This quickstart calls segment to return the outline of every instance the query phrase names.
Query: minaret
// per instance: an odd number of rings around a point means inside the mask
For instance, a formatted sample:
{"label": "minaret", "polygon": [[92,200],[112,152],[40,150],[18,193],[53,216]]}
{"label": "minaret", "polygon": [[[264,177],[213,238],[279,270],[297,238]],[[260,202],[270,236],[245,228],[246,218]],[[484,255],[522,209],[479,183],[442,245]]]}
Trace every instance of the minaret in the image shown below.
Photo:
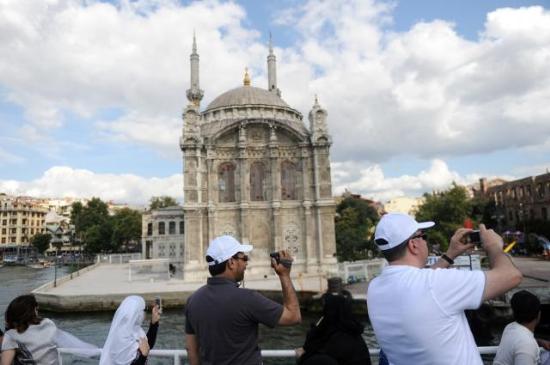
{"label": "minaret", "polygon": [[204,94],[204,91],[200,89],[199,78],[199,56],[197,52],[196,38],[194,32],[193,39],[192,52],[190,56],[190,69],[191,73],[190,82],[190,88],[188,89],[186,94],[189,101],[198,107],[202,98]]}
{"label": "minaret", "polygon": [[279,97],[281,94],[280,90],[277,88],[276,73],[276,58],[273,52],[272,41],[272,37],[270,32],[269,45],[269,54],[267,58],[268,72],[268,91],[276,93]]}

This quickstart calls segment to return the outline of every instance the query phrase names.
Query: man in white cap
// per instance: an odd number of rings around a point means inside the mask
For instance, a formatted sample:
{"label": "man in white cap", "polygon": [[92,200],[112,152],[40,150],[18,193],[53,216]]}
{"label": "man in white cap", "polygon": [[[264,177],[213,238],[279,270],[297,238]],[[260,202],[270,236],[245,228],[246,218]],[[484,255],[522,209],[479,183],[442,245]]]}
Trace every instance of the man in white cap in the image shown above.
{"label": "man in white cap", "polygon": [[262,363],[261,354],[258,344],[258,324],[262,323],[271,328],[277,325],[292,325],[302,322],[298,299],[290,278],[292,259],[287,250],[280,251],[277,259],[272,258],[271,265],[279,277],[282,289],[283,305],[269,299],[257,292],[249,289],[239,288],[239,284],[243,279],[249,257],[245,254],[251,251],[253,247],[239,242],[231,236],[226,235],[218,237],[211,242],[207,250],[206,259],[211,277],[207,279],[207,284],[191,295],[186,304],[186,344],[190,365],[222,365],[226,364],[257,365]]}
{"label": "man in white cap", "polygon": [[451,239],[447,252],[430,268],[424,268],[429,252],[425,230],[433,226],[434,222],[419,222],[405,214],[390,213],[383,216],[375,229],[375,241],[389,263],[369,285],[367,295],[368,312],[378,342],[392,365],[414,364],[483,365],[463,310],[478,308],[483,301],[496,297],[520,284],[522,275],[502,249],[503,242],[500,236],[482,224],[479,228],[483,248],[487,253],[492,268],[488,271],[466,271],[454,269],[444,270],[453,264],[455,258],[472,247],[465,237],[473,230],[462,228],[458,229]]}

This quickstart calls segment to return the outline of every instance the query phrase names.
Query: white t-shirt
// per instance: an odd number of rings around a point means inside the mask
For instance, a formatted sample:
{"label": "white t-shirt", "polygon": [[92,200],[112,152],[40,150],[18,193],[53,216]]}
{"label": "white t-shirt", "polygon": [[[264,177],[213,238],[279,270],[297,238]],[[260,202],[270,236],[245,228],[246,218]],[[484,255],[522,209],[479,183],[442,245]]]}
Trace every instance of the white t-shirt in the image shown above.
{"label": "white t-shirt", "polygon": [[429,364],[464,365],[482,365],[482,361],[464,313],[464,309],[477,309],[482,301],[485,284],[485,274],[481,271],[465,271],[453,269],[423,269],[402,265],[390,265],[383,269],[381,275],[372,280],[368,288],[367,301],[369,316],[379,345],[383,349],[392,365]]}
{"label": "white t-shirt", "polygon": [[45,365],[58,365],[58,356],[55,338],[56,338],[57,329],[54,323],[48,319],[43,319],[40,324],[34,325],[30,325],[22,334],[13,329],[6,331],[2,344],[2,351],[12,349],[18,349],[17,356],[21,359],[29,362],[34,360],[36,364]]}
{"label": "white t-shirt", "polygon": [[532,332],[524,326],[516,322],[512,322],[505,327],[493,364],[494,365],[535,365],[539,364],[540,358],[540,350]]}

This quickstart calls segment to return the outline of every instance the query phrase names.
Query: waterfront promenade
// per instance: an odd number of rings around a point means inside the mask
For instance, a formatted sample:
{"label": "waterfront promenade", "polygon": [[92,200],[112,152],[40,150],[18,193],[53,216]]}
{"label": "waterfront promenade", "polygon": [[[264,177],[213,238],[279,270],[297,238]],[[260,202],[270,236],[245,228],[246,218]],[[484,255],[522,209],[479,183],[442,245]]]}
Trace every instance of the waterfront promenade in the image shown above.
{"label": "waterfront promenade", "polygon": [[[129,281],[128,274],[128,264],[97,264],[92,267],[83,270],[79,273],[59,280],[56,287],[50,282],[32,291],[36,296],[41,308],[53,311],[73,311],[77,312],[111,310],[115,309],[125,296],[133,294],[142,295],[147,301],[151,301],[157,296],[161,296],[165,307],[175,307],[183,305],[191,294],[201,286],[205,284],[205,281],[189,283],[177,278],[170,278],[170,280],[137,280]],[[327,284],[327,279],[324,275],[304,274],[292,275],[293,283],[301,299],[307,299],[318,293],[326,290]],[[277,276],[273,274],[264,278],[245,279],[243,286],[247,288],[258,290],[270,297],[279,298],[281,294],[280,282]]]}
{"label": "waterfront promenade", "polygon": [[[191,283],[175,278],[168,280],[128,280],[128,264],[98,264],[91,268],[82,270],[79,275],[74,274],[72,279],[66,277],[58,281],[57,287],[53,287],[52,282],[33,290],[42,308],[54,311],[73,311],[77,312],[111,310],[115,309],[125,296],[135,294],[143,296],[147,301],[151,301],[157,296],[162,296],[164,307],[176,307],[184,305],[189,296],[205,282],[198,282]],[[534,292],[541,300],[543,304],[550,304],[550,261],[545,261],[539,258],[514,257],[514,261],[525,277],[520,286],[509,293],[498,303],[492,303],[496,306],[507,306],[510,297],[516,290],[527,289]],[[310,274],[293,275],[293,281],[302,303],[327,289],[326,276]],[[280,285],[278,277],[273,274],[267,278],[245,279],[244,287],[257,290],[272,298],[280,298]],[[360,282],[346,287],[352,294],[355,300],[361,302],[366,301],[366,293],[369,282]]]}

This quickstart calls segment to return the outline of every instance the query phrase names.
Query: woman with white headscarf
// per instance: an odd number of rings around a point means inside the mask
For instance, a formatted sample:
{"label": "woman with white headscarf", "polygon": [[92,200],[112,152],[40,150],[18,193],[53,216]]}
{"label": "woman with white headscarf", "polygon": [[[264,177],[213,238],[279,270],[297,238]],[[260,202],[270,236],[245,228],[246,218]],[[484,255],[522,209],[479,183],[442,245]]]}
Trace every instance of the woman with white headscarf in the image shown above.
{"label": "woman with white headscarf", "polygon": [[125,298],[118,308],[114,316],[107,339],[104,344],[99,364],[102,365],[145,365],[149,351],[154,346],[158,329],[160,317],[160,308],[155,304],[152,309],[152,315],[149,329],[146,335],[141,326],[144,319],[145,302],[143,298],[139,296],[130,296]]}

